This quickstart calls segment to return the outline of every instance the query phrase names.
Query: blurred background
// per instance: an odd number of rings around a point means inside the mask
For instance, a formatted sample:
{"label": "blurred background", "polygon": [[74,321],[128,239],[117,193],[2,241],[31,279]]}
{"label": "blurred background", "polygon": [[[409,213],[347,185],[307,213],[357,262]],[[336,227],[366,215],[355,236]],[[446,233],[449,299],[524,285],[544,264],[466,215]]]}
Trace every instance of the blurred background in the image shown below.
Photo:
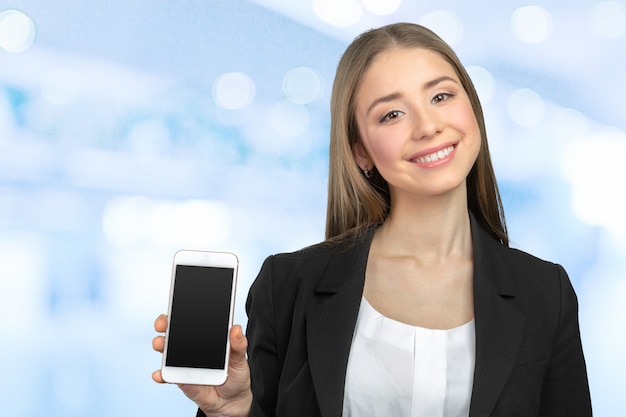
{"label": "blurred background", "polygon": [[193,416],[196,408],[174,386],[153,384],[149,374],[160,366],[160,355],[151,350],[153,318],[166,310],[173,253],[181,248],[234,251],[241,262],[236,320],[245,325],[244,300],[265,256],[295,249],[323,240],[325,210],[330,91],[337,61],[348,43],[363,30],[396,21],[418,22],[436,31],[454,47],[475,82],[484,107],[492,155],[503,196],[512,245],[565,266],[579,295],[581,327],[596,417],[626,415],[623,393],[626,386],[626,228],[624,191],[626,143],[626,6],[624,1],[558,0],[549,1],[425,0],[107,0],[0,0],[0,402],[4,416]]}

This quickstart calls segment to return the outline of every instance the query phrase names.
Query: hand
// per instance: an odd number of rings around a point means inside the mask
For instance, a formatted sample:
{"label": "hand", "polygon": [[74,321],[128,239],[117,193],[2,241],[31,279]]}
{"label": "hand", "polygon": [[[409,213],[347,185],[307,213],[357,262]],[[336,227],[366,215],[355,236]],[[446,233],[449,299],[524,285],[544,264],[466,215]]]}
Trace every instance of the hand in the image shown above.
{"label": "hand", "polygon": [[[231,328],[229,335],[230,341],[230,353],[228,375],[226,382],[220,386],[213,386],[182,384],[178,385],[185,395],[197,404],[200,409],[208,416],[249,416],[252,400],[252,394],[250,388],[250,372],[246,358],[247,340],[240,325],[236,325]],[[154,327],[157,332],[163,333],[167,330],[168,321],[166,315],[160,315],[154,323]],[[155,351],[163,353],[165,342],[164,336],[158,336],[153,339],[152,345]],[[160,369],[152,373],[153,381],[164,384]]]}

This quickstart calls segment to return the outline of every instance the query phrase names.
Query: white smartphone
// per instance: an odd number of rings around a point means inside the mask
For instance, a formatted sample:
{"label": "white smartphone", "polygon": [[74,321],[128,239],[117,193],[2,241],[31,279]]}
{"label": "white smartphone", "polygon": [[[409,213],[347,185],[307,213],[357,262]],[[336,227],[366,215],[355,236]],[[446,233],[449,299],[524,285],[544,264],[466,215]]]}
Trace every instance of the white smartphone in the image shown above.
{"label": "white smartphone", "polygon": [[230,347],[228,335],[233,321],[238,265],[238,258],[233,253],[182,250],[177,252],[174,257],[168,313],[168,327],[166,332],[162,366],[162,377],[166,382],[183,384],[220,385],[226,382]]}

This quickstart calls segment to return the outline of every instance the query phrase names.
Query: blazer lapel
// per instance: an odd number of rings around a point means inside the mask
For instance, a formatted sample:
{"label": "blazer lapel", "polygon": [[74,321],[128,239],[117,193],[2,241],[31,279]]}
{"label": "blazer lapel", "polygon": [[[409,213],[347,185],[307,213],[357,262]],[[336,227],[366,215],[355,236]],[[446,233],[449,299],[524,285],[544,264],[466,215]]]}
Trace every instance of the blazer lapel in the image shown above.
{"label": "blazer lapel", "polygon": [[345,378],[349,354],[363,290],[366,264],[373,233],[369,233],[364,239],[350,250],[333,255],[323,276],[316,288],[316,292],[322,301],[307,311],[307,340],[310,369],[322,417],[340,417],[342,412]]}
{"label": "blazer lapel", "polygon": [[470,408],[470,416],[475,417],[489,416],[495,405],[512,371],[525,330],[525,318],[507,303],[506,298],[515,297],[513,284],[507,278],[507,268],[499,254],[504,248],[501,244],[497,243],[478,226],[476,221],[472,216],[472,228],[474,247],[474,299],[476,342],[476,357],[472,396]]}

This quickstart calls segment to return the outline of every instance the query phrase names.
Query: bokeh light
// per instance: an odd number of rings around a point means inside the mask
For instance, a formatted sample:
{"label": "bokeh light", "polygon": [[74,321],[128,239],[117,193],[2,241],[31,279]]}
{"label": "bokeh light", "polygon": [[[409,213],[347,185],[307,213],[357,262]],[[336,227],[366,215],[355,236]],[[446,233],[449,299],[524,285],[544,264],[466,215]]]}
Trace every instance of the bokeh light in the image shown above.
{"label": "bokeh light", "polygon": [[215,82],[213,88],[213,97],[216,103],[222,108],[228,110],[235,110],[242,109],[251,104],[255,96],[256,88],[254,81],[246,74],[241,72],[232,72],[220,76]]}
{"label": "bokeh light", "polygon": [[[10,238],[4,237],[0,238],[0,254],[2,254],[3,270],[3,275],[0,281],[0,314],[7,318],[19,316],[19,320],[1,320],[0,329],[7,338],[23,337],[25,332],[29,329],[36,329],[38,324],[44,317],[48,290],[44,272],[47,265],[41,261],[45,251],[44,242],[31,234],[21,234]],[[6,200],[2,203],[7,204]]]}
{"label": "bokeh light", "polygon": [[115,246],[126,247],[141,245],[159,246],[167,248],[184,245],[193,248],[209,247],[220,244],[229,235],[231,222],[228,208],[221,202],[198,200],[168,201],[158,201],[141,196],[116,198],[107,203],[103,215],[103,231],[109,242]]}
{"label": "bokeh light", "polygon": [[546,42],[550,36],[552,31],[552,18],[550,13],[543,7],[534,5],[535,6],[524,6],[514,10],[511,17],[511,30],[514,36],[519,40],[526,43],[539,43]]}
{"label": "bokeh light", "polygon": [[509,96],[507,106],[508,112],[510,117],[513,121],[521,126],[529,128],[536,126],[542,121],[545,113],[545,105],[543,100],[539,94],[532,90],[527,88],[521,88],[512,92]]}
{"label": "bokeh light", "polygon": [[435,10],[425,14],[420,18],[418,23],[432,30],[436,33],[449,44],[453,46],[458,45],[461,41],[463,37],[463,24],[460,18],[453,12],[446,10]]}
{"label": "bokeh light", "polygon": [[0,11],[0,48],[10,52],[16,53],[26,51],[33,43],[36,37],[36,28],[32,19],[22,11],[13,9]]}
{"label": "bokeh light", "polygon": [[385,16],[390,15],[397,11],[403,0],[362,0],[363,7],[370,13],[376,15],[381,16]]}
{"label": "bokeh light", "polygon": [[480,100],[483,105],[487,104],[491,101],[495,94],[496,88],[496,81],[493,75],[485,68],[478,66],[468,66],[466,69],[471,78]]}
{"label": "bokeh light", "polygon": [[589,224],[605,226],[610,233],[622,244],[626,244],[626,200],[621,193],[616,190],[623,190],[623,181],[626,176],[626,166],[623,162],[623,157],[626,153],[626,133],[618,129],[612,128],[606,128],[599,132],[571,142],[565,152],[565,157],[563,161],[563,171],[572,189],[572,207],[579,218]]}
{"label": "bokeh light", "polygon": [[312,6],[315,13],[321,20],[333,26],[341,28],[350,26],[357,22],[361,16],[362,12],[362,8],[358,0],[344,0],[340,1],[332,0],[312,0]]}
{"label": "bokeh light", "polygon": [[292,101],[299,104],[306,104],[311,103],[319,98],[322,93],[323,85],[321,77],[319,73],[310,67],[297,67],[286,73],[283,79],[283,91],[287,98]]}

